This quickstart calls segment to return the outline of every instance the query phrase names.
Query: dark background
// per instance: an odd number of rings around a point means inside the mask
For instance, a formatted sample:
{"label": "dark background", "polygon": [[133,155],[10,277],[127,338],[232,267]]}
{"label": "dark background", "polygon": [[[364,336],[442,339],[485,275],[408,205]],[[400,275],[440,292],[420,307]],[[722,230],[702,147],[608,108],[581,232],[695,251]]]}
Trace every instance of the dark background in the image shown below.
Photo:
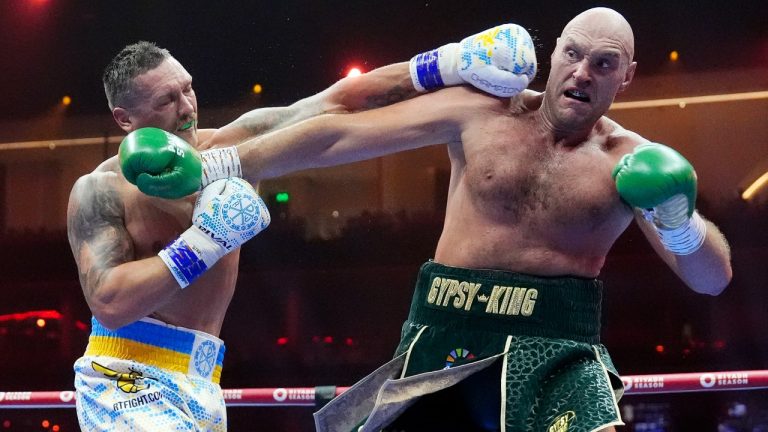
{"label": "dark background", "polygon": [[678,49],[687,69],[701,70],[765,64],[768,53],[766,30],[768,9],[762,1],[550,1],[371,0],[279,1],[135,1],[1,0],[0,5],[0,47],[2,70],[0,85],[0,117],[25,116],[43,113],[67,94],[73,98],[72,112],[102,113],[106,106],[100,79],[104,66],[125,44],[147,39],[169,49],[191,72],[201,106],[228,104],[247,94],[255,82],[263,83],[269,104],[287,104],[322,89],[343,75],[353,62],[367,70],[409,58],[416,53],[505,22],[515,22],[527,27],[537,42],[542,77],[546,75],[549,54],[562,27],[579,12],[594,6],[611,6],[623,14],[633,26],[636,36],[636,60],[640,63],[639,74],[653,74],[665,66],[669,51]]}
{"label": "dark background", "polygon": [[[224,107],[247,99],[253,83],[265,86],[260,105],[285,105],[318,91],[343,76],[351,65],[369,69],[410,58],[413,54],[508,21],[525,25],[537,42],[540,70],[536,86],[542,86],[548,70],[548,56],[562,27],[576,14],[592,6],[612,6],[627,17],[635,31],[639,77],[666,73],[671,49],[682,53],[679,68],[691,73],[768,66],[768,7],[765,2],[633,1],[594,2],[586,1],[276,1],[272,2],[0,0],[0,121],[45,116],[66,93],[74,99],[67,116],[108,113],[101,83],[102,68],[125,45],[144,38],[170,50],[192,74],[201,109]],[[287,214],[244,248],[239,286],[221,334],[228,347],[222,384],[223,388],[350,385],[390,357],[398,339],[400,322],[405,318],[416,270],[431,255],[441,228],[442,213],[389,214],[369,210],[348,221],[338,239],[309,241],[304,235],[304,219],[291,217],[290,204],[273,212]],[[729,289],[717,299],[692,293],[653,255],[639,232],[632,226],[614,247],[601,277],[607,285],[604,316],[604,340],[622,373],[768,369],[768,337],[765,330],[768,307],[768,212],[764,203],[753,205],[736,200],[715,205],[702,200],[699,209],[720,226],[733,247],[735,277]],[[80,292],[77,274],[63,229],[34,232],[3,232],[0,241],[0,316],[32,310],[59,310],[65,316],[40,330],[32,320],[7,320],[0,323],[0,391],[69,389],[72,385],[71,365],[85,347],[90,316]],[[622,404],[634,406],[636,420],[624,430],[667,431],[721,430],[758,431],[768,412],[765,391],[626,398]],[[311,430],[311,409],[283,408],[230,408],[231,431]],[[62,424],[62,431],[75,430],[74,410],[0,411],[0,431],[6,419],[10,430],[41,430],[39,419],[47,417]],[[736,403],[748,407],[748,417],[728,415]],[[277,345],[277,339],[290,336],[287,345]]]}

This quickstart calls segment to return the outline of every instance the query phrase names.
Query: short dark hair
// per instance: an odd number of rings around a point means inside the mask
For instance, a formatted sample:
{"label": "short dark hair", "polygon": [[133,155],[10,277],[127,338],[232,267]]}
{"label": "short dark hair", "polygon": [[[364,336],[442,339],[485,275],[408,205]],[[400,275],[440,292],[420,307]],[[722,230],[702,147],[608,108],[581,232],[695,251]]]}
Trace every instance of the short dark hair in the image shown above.
{"label": "short dark hair", "polygon": [[123,48],[111,61],[105,69],[102,77],[106,95],[110,109],[125,102],[126,97],[130,89],[131,81],[136,77],[159,66],[165,60],[172,57],[168,50],[158,47],[154,42],[140,41]]}

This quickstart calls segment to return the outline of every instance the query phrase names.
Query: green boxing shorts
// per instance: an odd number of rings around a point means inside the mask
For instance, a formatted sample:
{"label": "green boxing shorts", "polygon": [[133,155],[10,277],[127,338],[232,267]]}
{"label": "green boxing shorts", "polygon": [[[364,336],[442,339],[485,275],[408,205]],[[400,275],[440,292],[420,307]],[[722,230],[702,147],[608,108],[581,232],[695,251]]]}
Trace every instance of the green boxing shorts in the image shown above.
{"label": "green boxing shorts", "polygon": [[408,319],[403,326],[402,337],[394,359],[360,381],[314,414],[317,431],[363,431],[495,430],[504,431],[587,432],[622,424],[618,404],[624,388],[606,349],[599,341],[602,286],[599,280],[567,277],[546,278],[504,271],[467,269],[446,266],[430,261],[421,267]]}

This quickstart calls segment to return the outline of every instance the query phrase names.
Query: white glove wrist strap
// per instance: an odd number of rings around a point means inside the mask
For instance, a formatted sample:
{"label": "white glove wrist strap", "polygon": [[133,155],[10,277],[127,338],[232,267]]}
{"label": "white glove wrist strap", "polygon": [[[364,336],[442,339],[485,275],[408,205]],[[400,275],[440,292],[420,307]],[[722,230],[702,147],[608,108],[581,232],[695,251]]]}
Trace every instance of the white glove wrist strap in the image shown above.
{"label": "white glove wrist strap", "polygon": [[706,224],[695,210],[693,216],[680,226],[673,229],[665,229],[657,228],[658,235],[665,248],[676,255],[689,255],[696,251],[703,245],[706,235]]}
{"label": "white glove wrist strap", "polygon": [[181,287],[185,288],[217,262],[223,256],[227,253],[226,249],[215,241],[196,226],[192,226],[183,233],[175,240],[157,254],[169,269]]}
{"label": "white glove wrist strap", "polygon": [[689,219],[688,214],[689,206],[687,197],[682,194],[676,194],[654,208],[653,219],[654,224],[659,228],[669,230],[677,228],[685,224]]}
{"label": "white glove wrist strap", "polygon": [[411,78],[415,89],[420,92],[424,92],[441,87],[461,84],[463,81],[458,73],[459,51],[459,43],[450,43],[439,48],[416,55],[410,60],[409,67]]}
{"label": "white glove wrist strap", "polygon": [[242,168],[237,149],[234,145],[229,147],[212,149],[203,151],[200,154],[203,171],[202,182],[201,189],[209,184],[217,180],[233,177],[242,177]]}

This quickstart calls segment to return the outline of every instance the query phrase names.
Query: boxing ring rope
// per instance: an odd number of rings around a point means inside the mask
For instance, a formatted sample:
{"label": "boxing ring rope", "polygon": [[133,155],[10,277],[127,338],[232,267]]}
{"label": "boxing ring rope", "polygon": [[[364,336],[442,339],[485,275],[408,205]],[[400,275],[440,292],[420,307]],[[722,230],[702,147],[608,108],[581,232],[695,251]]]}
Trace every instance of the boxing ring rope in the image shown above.
{"label": "boxing ring rope", "polygon": [[[635,375],[622,376],[626,395],[661,394],[674,393],[749,390],[763,389],[768,388],[768,370],[746,370],[744,371],[728,371]],[[319,387],[223,389],[223,394],[228,407],[243,406],[301,406],[312,407],[317,406],[344,392],[350,387],[323,386]],[[0,392],[0,409],[63,408],[73,408],[75,405],[74,390],[64,391],[28,391]]]}

